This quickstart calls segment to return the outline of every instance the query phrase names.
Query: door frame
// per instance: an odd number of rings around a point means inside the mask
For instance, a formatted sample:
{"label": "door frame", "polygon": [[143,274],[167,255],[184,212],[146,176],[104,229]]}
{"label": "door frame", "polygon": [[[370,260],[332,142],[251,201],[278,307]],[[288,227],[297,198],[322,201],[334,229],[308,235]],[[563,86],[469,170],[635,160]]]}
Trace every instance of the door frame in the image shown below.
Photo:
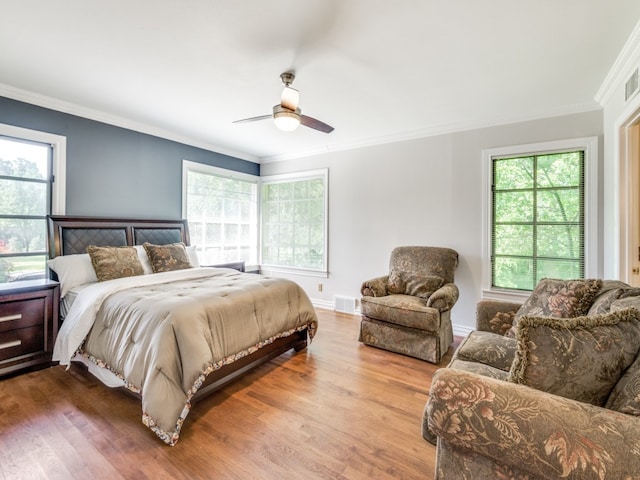
{"label": "door frame", "polygon": [[619,274],[620,280],[635,286],[640,286],[640,105],[621,124],[618,130],[619,171],[618,184],[620,188],[619,194],[620,244],[620,257]]}

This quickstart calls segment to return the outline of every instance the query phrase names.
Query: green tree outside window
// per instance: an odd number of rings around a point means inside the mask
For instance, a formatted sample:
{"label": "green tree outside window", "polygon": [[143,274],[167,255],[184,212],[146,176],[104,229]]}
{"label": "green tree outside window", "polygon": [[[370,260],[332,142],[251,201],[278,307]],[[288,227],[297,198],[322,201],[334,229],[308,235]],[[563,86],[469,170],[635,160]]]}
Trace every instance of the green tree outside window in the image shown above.
{"label": "green tree outside window", "polygon": [[541,278],[584,278],[584,151],[575,151],[493,159],[492,206],[492,287],[524,290],[532,290]]}
{"label": "green tree outside window", "polygon": [[44,277],[47,254],[46,217],[50,210],[50,174],[51,164],[50,145],[23,141],[2,137],[0,141],[0,282],[4,282],[29,278]]}

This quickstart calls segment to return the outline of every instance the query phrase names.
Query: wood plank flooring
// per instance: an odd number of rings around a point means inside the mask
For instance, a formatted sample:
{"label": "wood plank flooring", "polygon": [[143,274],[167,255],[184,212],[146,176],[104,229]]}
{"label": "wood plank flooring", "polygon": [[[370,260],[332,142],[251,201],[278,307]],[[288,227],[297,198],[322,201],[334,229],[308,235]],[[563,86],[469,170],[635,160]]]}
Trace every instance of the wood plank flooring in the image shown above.
{"label": "wood plank flooring", "polygon": [[[194,406],[185,423],[180,440],[175,447],[168,447],[141,423],[140,401],[122,392],[105,387],[78,365],[67,371],[59,366],[0,380],[0,479],[261,479],[404,479],[433,479],[435,448],[423,440],[420,432],[422,411],[427,399],[431,378],[438,366],[360,344],[357,340],[359,317],[318,309],[319,331],[313,343],[304,351],[287,353],[247,374]],[[440,366],[446,365],[452,353],[451,348]]]}

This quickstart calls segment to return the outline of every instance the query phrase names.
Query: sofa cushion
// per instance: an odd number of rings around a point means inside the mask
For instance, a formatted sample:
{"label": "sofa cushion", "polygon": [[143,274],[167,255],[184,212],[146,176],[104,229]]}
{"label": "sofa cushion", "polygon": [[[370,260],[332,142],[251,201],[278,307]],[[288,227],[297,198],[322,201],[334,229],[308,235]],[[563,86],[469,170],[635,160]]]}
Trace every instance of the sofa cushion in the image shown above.
{"label": "sofa cushion", "polygon": [[421,275],[416,273],[392,270],[388,278],[387,291],[391,294],[403,294],[420,297],[426,299],[436,290],[444,284],[444,278],[437,276]]}
{"label": "sofa cushion", "polygon": [[506,381],[508,376],[508,372],[485,364],[454,358],[449,364],[447,368],[457,369],[504,381]]}
{"label": "sofa cushion", "polygon": [[640,310],[626,309],[604,315],[586,316],[570,319],[526,316],[520,319],[517,329],[517,347],[514,361],[508,377],[509,381],[530,386],[539,390],[596,405],[603,406],[614,387],[625,371],[634,361],[640,348]]}
{"label": "sofa cushion", "polygon": [[605,408],[636,416],[640,416],[640,354],[615,386],[606,403]]}
{"label": "sofa cushion", "polygon": [[509,372],[515,356],[516,348],[516,339],[506,337],[489,332],[483,331],[472,331],[463,341],[456,351],[455,358],[465,361],[477,362],[507,372]]}
{"label": "sofa cushion", "polygon": [[564,318],[573,318],[582,315],[586,315],[602,285],[602,279],[587,279],[565,280],[545,278],[539,281],[532,293],[515,314],[513,325],[509,332],[509,336],[516,336],[516,327],[521,318],[526,315],[530,316]]}
{"label": "sofa cushion", "polygon": [[426,306],[425,300],[419,297],[398,294],[379,297],[362,297],[361,302],[361,313],[367,317],[387,322],[434,332],[439,331],[440,325],[440,314],[437,309]]}

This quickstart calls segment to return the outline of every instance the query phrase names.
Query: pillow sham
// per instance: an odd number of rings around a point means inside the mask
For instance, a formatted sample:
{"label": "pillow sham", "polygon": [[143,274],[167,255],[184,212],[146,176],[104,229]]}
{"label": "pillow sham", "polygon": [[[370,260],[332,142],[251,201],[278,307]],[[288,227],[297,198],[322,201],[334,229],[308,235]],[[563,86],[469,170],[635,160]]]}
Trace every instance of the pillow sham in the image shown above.
{"label": "pillow sham", "polygon": [[[149,274],[154,273],[153,269],[146,251],[143,245],[135,245],[134,248],[135,248],[144,271],[144,274]],[[195,246],[187,246],[186,249],[190,264],[194,268],[199,268],[200,266],[199,260]]]}
{"label": "pillow sham", "polygon": [[95,271],[93,267],[89,254],[73,254],[56,257],[47,261],[47,266],[57,274],[60,285],[60,295],[63,299],[68,292],[76,286],[88,283],[94,283],[98,281]]}
{"label": "pillow sham", "polygon": [[143,246],[149,258],[154,273],[164,272],[192,268],[186,248],[183,243],[178,243],[163,245],[155,245],[145,242]]}
{"label": "pillow sham", "polygon": [[529,386],[545,392],[600,406],[604,405],[611,392],[628,367],[634,362],[640,348],[640,311],[631,308],[602,315],[585,316],[569,319],[523,316],[517,325],[516,354],[508,376],[509,381]]}
{"label": "pillow sham", "polygon": [[89,255],[98,281],[103,281],[126,277],[135,276],[144,274],[144,270],[134,247],[100,247],[91,245],[86,248]]}

